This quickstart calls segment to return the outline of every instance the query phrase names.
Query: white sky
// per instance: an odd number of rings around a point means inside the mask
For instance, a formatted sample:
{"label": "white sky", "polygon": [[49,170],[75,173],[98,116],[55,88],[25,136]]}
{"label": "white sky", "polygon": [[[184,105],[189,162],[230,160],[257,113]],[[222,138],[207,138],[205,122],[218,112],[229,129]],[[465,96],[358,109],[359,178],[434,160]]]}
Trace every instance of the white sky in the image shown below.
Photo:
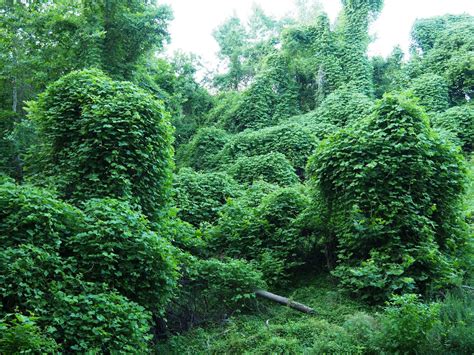
{"label": "white sky", "polygon": [[[170,27],[171,43],[167,48],[168,53],[178,50],[195,53],[201,57],[206,66],[213,67],[217,63],[216,54],[218,50],[217,44],[212,36],[212,31],[234,13],[245,22],[251,13],[253,4],[257,4],[268,14],[278,18],[295,11],[294,0],[160,0],[159,4],[168,4],[173,8],[174,19]],[[468,13],[474,16],[474,0],[385,0],[384,8],[378,19],[372,24],[371,33],[376,39],[369,48],[369,54],[386,56],[391,52],[394,46],[400,45],[406,53],[409,45],[409,34],[413,23],[416,18],[425,18],[449,13],[453,14]],[[340,8],[340,0],[320,0],[332,21],[336,18]]]}

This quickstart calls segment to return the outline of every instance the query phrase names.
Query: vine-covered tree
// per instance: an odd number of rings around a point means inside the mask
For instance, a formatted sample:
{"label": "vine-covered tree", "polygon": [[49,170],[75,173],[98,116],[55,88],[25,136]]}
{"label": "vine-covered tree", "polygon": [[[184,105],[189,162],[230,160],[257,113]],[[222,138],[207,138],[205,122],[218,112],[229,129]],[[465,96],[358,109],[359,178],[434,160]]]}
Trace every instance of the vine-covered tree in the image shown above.
{"label": "vine-covered tree", "polygon": [[149,218],[156,222],[168,203],[171,183],[172,155],[172,129],[163,105],[147,93],[130,83],[113,81],[98,70],[85,70],[70,73],[53,84],[34,102],[29,104],[29,117],[38,127],[41,139],[41,159],[37,154],[31,155],[31,168],[35,180],[41,183],[46,180],[53,184],[63,198],[75,201],[84,201],[91,198],[104,197],[113,197],[130,201],[134,205],[140,207]]}
{"label": "vine-covered tree", "polygon": [[337,260],[334,272],[344,286],[366,298],[378,300],[388,297],[391,293],[426,292],[458,283],[464,273],[456,266],[463,263],[462,254],[468,250],[466,235],[458,208],[465,178],[463,160],[451,143],[445,142],[430,128],[428,119],[410,97],[387,95],[377,104],[374,114],[322,142],[311,159],[310,172],[315,188],[315,197],[328,230],[326,234],[326,246]]}

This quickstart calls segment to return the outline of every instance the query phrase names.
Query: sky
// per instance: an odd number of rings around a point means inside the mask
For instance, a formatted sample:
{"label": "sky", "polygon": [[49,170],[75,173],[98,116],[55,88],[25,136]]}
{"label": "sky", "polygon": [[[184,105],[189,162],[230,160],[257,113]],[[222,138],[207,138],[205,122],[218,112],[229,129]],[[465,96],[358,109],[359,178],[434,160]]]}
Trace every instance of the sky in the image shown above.
{"label": "sky", "polygon": [[[210,68],[217,64],[217,56],[218,46],[212,35],[212,31],[228,18],[235,14],[245,22],[251,13],[253,5],[257,4],[268,14],[278,18],[295,12],[295,0],[162,0],[158,3],[171,5],[175,17],[170,26],[171,42],[167,47],[167,54],[171,54],[177,50],[194,53],[200,56],[204,65]],[[474,16],[474,0],[385,0],[383,11],[372,25],[370,31],[375,39],[369,47],[369,56],[379,55],[388,56],[396,45],[400,45],[406,53],[409,46],[409,36],[412,24],[418,18],[423,18],[447,14],[455,14],[468,13]],[[336,18],[341,6],[339,0],[320,0],[332,21]]]}

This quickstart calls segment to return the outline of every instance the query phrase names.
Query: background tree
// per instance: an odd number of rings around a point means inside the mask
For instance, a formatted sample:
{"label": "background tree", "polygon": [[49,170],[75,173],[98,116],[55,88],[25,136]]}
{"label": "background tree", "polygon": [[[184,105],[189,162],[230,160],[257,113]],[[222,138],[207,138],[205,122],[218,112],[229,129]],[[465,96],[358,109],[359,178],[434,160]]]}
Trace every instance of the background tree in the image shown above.
{"label": "background tree", "polygon": [[370,97],[373,93],[373,87],[371,77],[371,69],[370,62],[367,55],[367,50],[370,40],[368,32],[369,24],[377,15],[381,10],[383,6],[383,0],[343,0],[343,11],[340,20],[340,35],[343,41],[343,50],[341,59],[346,82],[353,83],[354,87]]}

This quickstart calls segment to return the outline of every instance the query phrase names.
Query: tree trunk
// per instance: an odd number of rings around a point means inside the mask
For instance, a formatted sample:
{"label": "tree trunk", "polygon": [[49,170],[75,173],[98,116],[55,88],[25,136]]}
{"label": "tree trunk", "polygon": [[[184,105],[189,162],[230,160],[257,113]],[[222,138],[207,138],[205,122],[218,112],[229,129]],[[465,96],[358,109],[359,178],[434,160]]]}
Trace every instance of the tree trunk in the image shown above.
{"label": "tree trunk", "polygon": [[314,309],[300,303],[292,301],[287,298],[280,296],[264,290],[258,290],[254,292],[258,296],[289,307],[304,313],[314,314],[315,313]]}
{"label": "tree trunk", "polygon": [[16,77],[14,77],[12,83],[13,88],[12,89],[12,111],[16,113],[17,113],[18,101],[18,90],[17,81]]}

